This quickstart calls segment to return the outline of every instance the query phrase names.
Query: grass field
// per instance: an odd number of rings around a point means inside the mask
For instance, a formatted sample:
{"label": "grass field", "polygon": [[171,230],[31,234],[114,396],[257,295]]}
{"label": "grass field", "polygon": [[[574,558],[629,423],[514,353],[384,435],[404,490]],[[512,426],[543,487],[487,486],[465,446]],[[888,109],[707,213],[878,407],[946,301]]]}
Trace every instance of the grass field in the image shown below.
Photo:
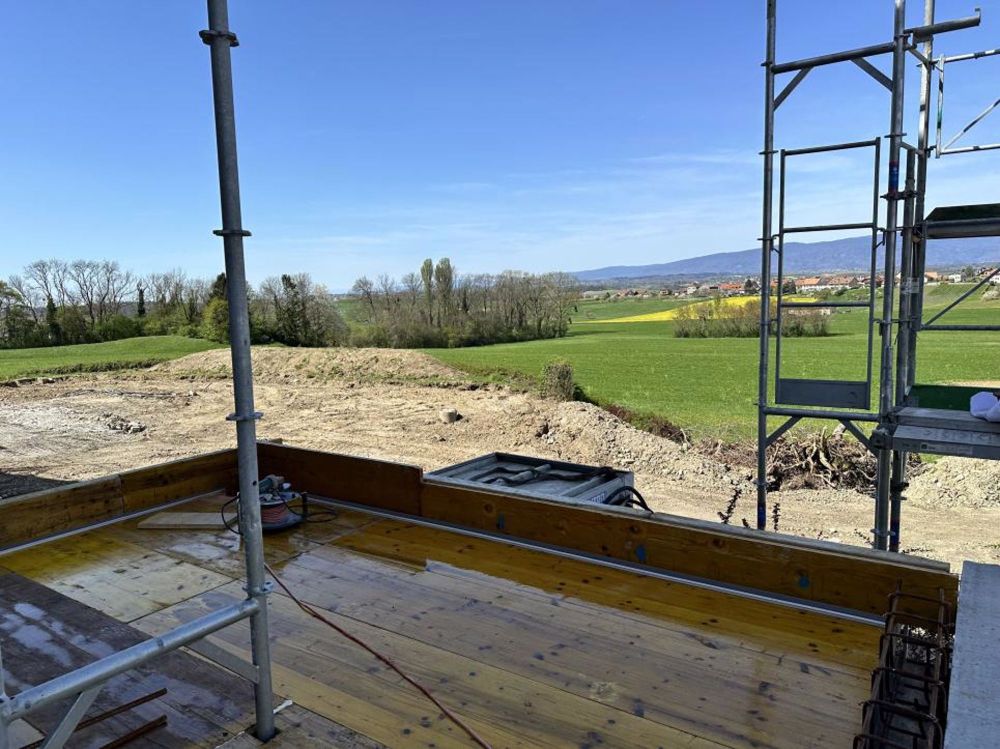
{"label": "grass field", "polygon": [[0,351],[0,380],[8,380],[30,376],[92,371],[101,371],[146,366],[214,348],[219,348],[219,344],[203,340],[177,336],[152,336],[103,343]]}
{"label": "grass field", "polygon": [[[583,302],[567,338],[461,349],[429,350],[432,355],[449,364],[475,372],[510,371],[537,376],[544,364],[555,357],[571,361],[578,384],[591,399],[601,403],[616,403],[642,413],[660,415],[698,435],[737,439],[754,434],[758,347],[757,339],[675,339],[672,321],[624,322],[619,319],[669,310],[678,306],[677,300],[626,300],[618,302]],[[921,334],[918,355],[918,382],[1000,381],[1000,332],[926,332]],[[833,315],[830,337],[786,340],[782,359],[784,376],[861,379],[865,369],[865,315],[856,311]],[[1000,302],[979,300],[977,295],[943,318],[942,322],[1000,324]],[[925,301],[925,318],[969,288],[967,284],[929,287]]]}

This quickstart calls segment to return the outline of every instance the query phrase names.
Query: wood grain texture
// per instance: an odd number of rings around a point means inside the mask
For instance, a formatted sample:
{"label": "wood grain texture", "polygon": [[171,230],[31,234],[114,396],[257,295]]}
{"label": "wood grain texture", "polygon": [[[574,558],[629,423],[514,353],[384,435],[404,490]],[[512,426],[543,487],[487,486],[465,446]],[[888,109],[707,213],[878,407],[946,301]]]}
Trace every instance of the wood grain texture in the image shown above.
{"label": "wood grain texture", "polygon": [[236,450],[227,449],[126,472],[120,473],[126,513],[134,512],[175,500],[221,490],[232,492],[236,490]]}
{"label": "wood grain texture", "polygon": [[[293,704],[277,713],[274,721],[279,734],[265,744],[270,749],[302,749],[306,747],[316,747],[322,749],[385,749],[385,745],[379,743],[299,705]],[[242,733],[222,745],[217,749],[253,749],[266,746],[249,733]]]}
{"label": "wood grain texture", "polygon": [[[227,530],[194,530],[150,529],[140,528],[142,521],[132,520],[95,532],[111,541],[124,541],[166,554],[174,558],[235,579],[245,579],[245,562],[240,537]],[[308,522],[289,530],[266,536],[265,559],[273,565],[378,520],[369,515],[347,510],[336,510],[333,514],[313,515],[314,522]],[[230,497],[220,494],[198,498],[189,504],[182,505],[183,509],[214,513],[216,517]],[[316,507],[315,512],[330,513],[324,508]]]}
{"label": "wood grain texture", "polygon": [[[841,665],[850,672],[869,671],[878,650],[879,627],[847,622],[841,618],[745,598],[620,570],[596,567],[588,562],[562,558],[501,543],[460,536],[449,532],[385,520],[358,533],[347,535],[334,542],[336,546],[378,557],[372,564],[384,567],[385,560],[405,563],[412,572],[432,571],[437,574],[418,578],[460,590],[471,582],[504,590],[516,582],[522,595],[531,590],[549,606],[568,600],[597,604],[608,616],[614,608],[617,615],[645,620],[651,617],[676,629],[697,629],[722,638],[733,638],[757,653],[769,653],[776,658],[794,656],[807,661],[818,658],[826,669],[838,670]],[[324,565],[324,557],[336,552],[328,546],[283,567],[290,575],[305,564]],[[364,559],[356,559],[335,578],[347,578],[347,571],[364,566]],[[325,585],[334,585],[333,576],[315,572]]]}
{"label": "wood grain texture", "polygon": [[87,604],[120,621],[127,622],[209,589],[229,582],[231,578],[143,547],[118,540],[103,529],[55,541],[11,554],[3,558],[4,567],[80,602]]}
{"label": "wood grain texture", "polygon": [[0,500],[0,549],[14,546],[63,531],[75,529],[119,515],[123,512],[123,498],[120,479],[116,476],[108,477]]}
{"label": "wood grain texture", "polygon": [[[330,612],[329,617],[397,662],[407,672],[424,683],[496,747],[574,747],[603,744],[618,747],[692,747],[717,749],[720,744],[566,692],[472,658],[463,657],[379,627]],[[364,651],[300,611],[285,595],[274,595],[270,609],[276,682],[289,698],[382,743],[392,747],[469,746],[469,740],[414,689]],[[228,586],[148,617],[137,624],[152,633],[233,599],[240,591]],[[212,637],[232,648],[245,648],[246,636],[241,623]]]}
{"label": "wood grain texture", "polygon": [[[842,551],[827,544],[807,542],[773,534],[756,534],[715,524],[697,523],[678,519],[629,517],[593,509],[424,482],[420,504],[424,517],[637,563],[660,569],[879,615],[886,612],[888,597],[902,581],[907,591],[936,598],[940,588],[949,600],[955,601],[958,578],[936,564],[924,562],[909,563],[904,556],[861,550]],[[930,614],[917,606],[913,613]]]}
{"label": "wood grain texture", "polygon": [[[177,651],[109,680],[87,715],[99,713],[166,687],[167,695],[77,733],[69,746],[98,747],[163,714],[168,716],[167,726],[152,733],[136,746],[153,747],[215,747],[253,722],[253,696],[248,684],[199,659]],[[0,636],[3,640],[8,692],[15,693],[147,639],[146,634],[42,585],[13,574],[0,574]],[[59,702],[29,716],[35,728],[51,729],[67,706]]]}
{"label": "wood grain texture", "polygon": [[220,511],[214,512],[161,512],[143,519],[136,524],[137,528],[145,530],[225,530],[227,522],[232,527],[236,522],[236,515],[230,511],[224,518]]}
{"label": "wood grain texture", "polygon": [[284,476],[297,490],[378,508],[419,515],[422,472],[418,467],[393,462],[374,460],[281,445],[261,441],[258,446],[258,453],[261,475],[276,474]]}

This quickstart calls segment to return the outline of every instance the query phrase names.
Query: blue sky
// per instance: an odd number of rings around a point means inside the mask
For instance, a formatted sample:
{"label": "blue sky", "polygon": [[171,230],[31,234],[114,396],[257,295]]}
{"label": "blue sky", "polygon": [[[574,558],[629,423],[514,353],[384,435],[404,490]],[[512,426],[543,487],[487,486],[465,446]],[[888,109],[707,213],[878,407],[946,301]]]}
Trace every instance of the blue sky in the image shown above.
{"label": "blue sky", "polygon": [[[426,257],[450,256],[460,271],[581,269],[611,264],[639,264],[752,247],[759,232],[763,0],[694,3],[677,0],[374,0],[367,2],[231,0],[231,21],[243,44],[234,51],[239,139],[249,272],[253,281],[284,271],[308,271],[334,289],[346,289],[359,274],[404,274]],[[112,258],[139,272],[180,267],[195,275],[212,275],[222,267],[221,243],[210,232],[219,225],[208,55],[196,32],[206,25],[203,1],[144,2],[110,0],[68,3],[4,3],[0,45],[3,115],[0,119],[0,273],[7,276],[35,257]],[[790,147],[873,136],[888,131],[887,93],[851,64],[815,71],[779,112],[779,143]],[[779,60],[888,40],[891,28],[890,0],[784,1],[779,9]],[[865,220],[869,164],[843,155],[806,164],[789,179],[797,198],[789,204],[790,220],[829,222]],[[931,202],[996,202],[998,159],[987,155],[934,162]],[[1000,62],[996,59],[949,68],[946,130],[954,130],[995,98]],[[989,2],[983,29],[953,35],[944,43],[947,53],[1000,46],[1000,8]],[[940,18],[968,15],[969,3],[938,0]],[[1000,114],[982,124],[981,138],[1000,140]],[[907,96],[911,120],[917,98],[912,87]],[[924,4],[911,1],[913,24]]]}

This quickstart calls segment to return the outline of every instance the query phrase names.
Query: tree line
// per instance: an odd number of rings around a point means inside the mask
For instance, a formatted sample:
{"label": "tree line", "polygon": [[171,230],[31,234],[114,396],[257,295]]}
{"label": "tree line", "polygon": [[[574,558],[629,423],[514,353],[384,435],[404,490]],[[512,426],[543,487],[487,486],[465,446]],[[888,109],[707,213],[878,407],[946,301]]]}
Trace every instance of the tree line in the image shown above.
{"label": "tree line", "polygon": [[[0,349],[101,342],[145,335],[184,335],[228,342],[228,305],[225,273],[213,279],[190,278],[183,270],[137,275],[113,261],[78,260],[70,262],[56,259],[31,262],[21,273],[0,281]],[[306,273],[268,278],[255,288],[248,289],[252,337],[255,343],[277,342],[295,346],[325,346],[346,343],[349,329],[338,312],[334,297]]]}
{"label": "tree line", "polygon": [[459,275],[447,257],[435,263],[430,258],[423,262],[418,272],[408,273],[398,280],[384,274],[373,281],[366,276],[359,277],[351,290],[357,300],[352,307],[353,322],[359,323],[351,337],[356,345],[403,348],[418,347],[455,347],[558,337],[566,335],[579,294],[576,278],[566,273],[533,274],[515,271],[492,274]]}

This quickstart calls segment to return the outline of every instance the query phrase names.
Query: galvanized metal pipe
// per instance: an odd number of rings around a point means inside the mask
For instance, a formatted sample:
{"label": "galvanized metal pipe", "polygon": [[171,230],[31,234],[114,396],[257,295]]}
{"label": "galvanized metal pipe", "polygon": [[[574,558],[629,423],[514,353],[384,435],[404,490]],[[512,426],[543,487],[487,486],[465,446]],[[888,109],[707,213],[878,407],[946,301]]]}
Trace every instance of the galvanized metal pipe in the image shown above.
{"label": "galvanized metal pipe", "polygon": [[[896,252],[898,230],[900,161],[903,136],[906,50],[908,38],[905,29],[905,0],[895,0],[892,79],[893,83],[890,110],[889,156],[889,182],[886,196],[885,253],[882,319],[880,325],[882,350],[880,376],[879,411],[882,420],[887,419],[894,406],[894,371],[893,332],[894,320]],[[875,520],[873,531],[875,548],[884,550],[888,548],[890,500],[891,455],[888,449],[880,449],[878,457],[878,484],[876,492]]]}
{"label": "galvanized metal pipe", "polygon": [[757,439],[758,443],[757,466],[757,528],[762,530],[766,527],[767,507],[766,469],[766,449],[768,437],[768,381],[770,318],[770,266],[773,243],[772,222],[775,90],[776,0],[767,0],[767,32],[765,62],[764,141],[763,154],[763,194],[761,279],[760,290],[761,299],[760,320]]}
{"label": "galvanized metal pipe", "polygon": [[778,74],[795,71],[805,68],[809,68],[858,59],[894,52],[895,44],[888,42],[850,50],[828,54],[810,58],[780,63],[773,66],[773,73]]}
{"label": "galvanized metal pipe", "polygon": [[180,626],[162,635],[154,637],[34,687],[24,690],[0,705],[0,724],[6,724],[53,703],[78,694],[155,658],[189,644],[241,620],[255,615],[260,609],[260,603],[253,599],[246,599]]}
{"label": "galvanized metal pipe", "polygon": [[[902,262],[900,276],[898,347],[897,351],[895,396],[896,406],[902,405],[908,395],[909,367],[912,331],[917,322],[913,317],[915,283],[913,277],[915,265],[914,254],[914,225],[916,164],[917,154],[916,150],[907,150],[905,192],[903,218]],[[907,452],[893,450],[890,474],[889,497],[890,509],[888,550],[895,552],[899,551],[902,496],[906,483]]]}
{"label": "galvanized metal pipe", "polygon": [[[925,282],[927,239],[923,231],[925,212],[928,164],[931,152],[930,139],[930,114],[934,65],[933,60],[933,36],[923,43],[922,54],[928,62],[921,65],[920,91],[917,146],[920,157],[917,164],[914,211],[914,223],[921,229],[914,237],[914,256],[913,277],[916,282],[917,290],[911,302],[911,316],[914,322],[909,331],[910,339],[907,367],[907,388],[913,387],[916,380],[916,360],[917,338],[923,316],[923,297]],[[936,0],[925,0],[924,23],[929,26],[935,22]]]}
{"label": "galvanized metal pipe", "polygon": [[912,35],[915,42],[921,42],[931,39],[938,34],[978,27],[981,22],[981,14],[977,8],[976,15],[972,16],[935,23],[931,22],[919,27],[910,28],[905,30],[905,34]]}
{"label": "galvanized metal pipe", "polygon": [[259,678],[254,686],[256,709],[256,735],[259,740],[268,741],[274,734],[273,700],[268,627],[267,598],[268,588],[265,571],[258,485],[259,472],[257,457],[256,428],[250,343],[250,331],[243,240],[247,233],[242,227],[231,58],[231,49],[237,42],[229,26],[227,0],[208,0],[209,30],[201,35],[210,48],[222,220],[221,234],[224,244],[235,410],[232,418],[236,423],[240,501],[239,506],[239,522],[244,545],[248,596],[258,603],[251,621],[251,644],[254,664],[258,669]]}

